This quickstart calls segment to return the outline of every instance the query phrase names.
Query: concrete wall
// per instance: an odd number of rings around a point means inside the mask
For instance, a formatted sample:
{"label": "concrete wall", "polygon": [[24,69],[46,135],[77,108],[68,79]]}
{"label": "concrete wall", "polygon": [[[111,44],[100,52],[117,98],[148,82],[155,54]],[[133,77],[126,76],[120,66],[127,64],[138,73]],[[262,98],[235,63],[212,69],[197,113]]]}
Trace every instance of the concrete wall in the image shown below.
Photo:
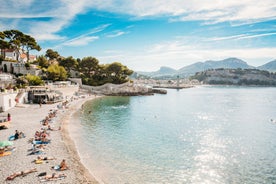
{"label": "concrete wall", "polygon": [[7,72],[11,73],[12,69],[13,66],[13,73],[17,74],[21,74],[25,75],[28,74],[35,75],[39,75],[43,72],[41,70],[33,68],[32,67],[28,69],[26,68],[24,63],[20,63],[7,61],[2,61],[2,65],[1,66],[3,71],[4,69],[4,65],[8,66],[7,67]]}

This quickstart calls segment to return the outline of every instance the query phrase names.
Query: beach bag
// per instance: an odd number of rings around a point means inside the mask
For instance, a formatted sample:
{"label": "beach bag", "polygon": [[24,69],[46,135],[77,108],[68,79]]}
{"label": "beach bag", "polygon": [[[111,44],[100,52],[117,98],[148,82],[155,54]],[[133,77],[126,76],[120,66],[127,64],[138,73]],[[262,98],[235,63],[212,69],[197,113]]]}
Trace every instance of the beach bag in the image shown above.
{"label": "beach bag", "polygon": [[38,173],[38,177],[45,176],[47,175],[47,172],[43,172],[39,174]]}

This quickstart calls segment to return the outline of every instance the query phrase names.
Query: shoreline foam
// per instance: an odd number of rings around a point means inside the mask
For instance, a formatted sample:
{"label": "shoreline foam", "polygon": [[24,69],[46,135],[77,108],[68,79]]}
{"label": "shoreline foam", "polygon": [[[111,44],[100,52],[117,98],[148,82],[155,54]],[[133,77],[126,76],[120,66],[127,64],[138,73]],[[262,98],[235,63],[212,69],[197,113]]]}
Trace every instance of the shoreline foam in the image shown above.
{"label": "shoreline foam", "polygon": [[78,169],[81,173],[82,176],[78,180],[82,183],[98,183],[98,182],[93,175],[85,166],[85,165],[81,160],[81,158],[75,143],[74,139],[70,133],[70,124],[75,123],[75,118],[78,118],[81,110],[82,105],[88,101],[93,100],[98,97],[88,97],[90,98],[83,99],[68,108],[67,112],[68,114],[63,118],[66,118],[62,120],[62,126],[64,127],[62,131],[62,136],[64,139],[65,144],[69,153],[69,154],[74,156],[74,163]]}

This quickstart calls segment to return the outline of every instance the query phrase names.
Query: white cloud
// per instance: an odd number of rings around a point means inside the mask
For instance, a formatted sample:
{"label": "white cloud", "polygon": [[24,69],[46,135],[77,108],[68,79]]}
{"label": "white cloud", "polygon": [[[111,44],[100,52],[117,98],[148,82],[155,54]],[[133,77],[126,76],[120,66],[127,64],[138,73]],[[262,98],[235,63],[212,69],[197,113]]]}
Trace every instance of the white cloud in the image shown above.
{"label": "white cloud", "polygon": [[71,46],[81,46],[89,44],[89,43],[94,41],[100,38],[98,37],[100,36],[93,36],[93,34],[100,32],[104,30],[111,25],[109,24],[104,24],[92,29],[86,33],[85,33],[81,35],[66,41],[60,45]]}
{"label": "white cloud", "polygon": [[36,40],[43,41],[48,40],[48,41],[52,40],[50,41],[57,40],[63,40],[67,38],[65,37],[63,37],[56,34],[53,34],[49,33],[51,34],[44,33],[40,33],[42,34],[36,33],[38,34],[34,34],[31,36],[35,37]]}
{"label": "white cloud", "polygon": [[261,0],[263,1],[255,0],[233,0],[229,1],[221,0],[213,0],[205,1],[191,0],[187,1],[181,0],[156,0],[146,1],[142,0],[122,1],[109,0],[108,3],[102,3],[102,1],[93,1],[93,5],[99,9],[113,12],[117,12],[131,15],[136,17],[159,16],[167,16],[171,17],[171,20],[177,21],[181,21],[202,20],[211,23],[223,22],[227,21],[236,22],[247,22],[258,21],[271,20],[276,18],[276,4],[274,0]]}
{"label": "white cloud", "polygon": [[[61,31],[64,27],[70,25],[71,21],[76,15],[85,11],[86,7],[86,0],[78,1],[69,0],[51,1],[52,2],[42,0],[40,1],[34,1],[30,0],[24,1],[18,1],[14,0],[12,1],[7,1],[1,2],[0,12],[0,24],[5,21],[15,25],[14,21],[18,22],[15,27],[21,27],[25,25],[21,25],[26,22],[27,18],[35,18],[35,22],[33,19],[29,22],[28,34],[32,35],[38,38],[38,40],[47,40],[60,39],[61,37],[57,35],[57,32]],[[41,32],[43,32],[43,36],[40,36]]]}
{"label": "white cloud", "polygon": [[111,38],[112,38],[120,36],[126,34],[126,32],[120,31],[115,31],[112,33],[105,36]]}
{"label": "white cloud", "polygon": [[276,32],[272,32],[274,33],[269,33],[253,34],[245,34],[235,35],[223,37],[216,37],[205,40],[207,41],[217,41],[232,40],[238,40],[247,39],[261,37],[276,35]]}
{"label": "white cloud", "polygon": [[[77,1],[73,0],[58,0],[50,2],[46,0],[37,1],[33,0],[17,1],[18,0],[1,1],[0,14],[0,24],[5,25],[8,23],[15,26],[12,28],[20,27],[23,23],[20,21],[26,18],[37,18],[37,20],[28,25],[29,29],[28,34],[35,35],[35,36],[40,34],[42,29],[46,34],[40,38],[46,40],[48,35],[50,40],[54,38],[58,39],[60,37],[56,34],[65,27],[70,25],[73,18],[77,15],[85,12],[92,8],[97,10],[101,10],[109,12],[126,14],[140,18],[151,16],[166,16],[173,21],[190,21],[195,20],[204,21],[207,23],[230,22],[234,25],[237,24],[257,22],[268,20],[274,20],[276,17],[276,4],[274,0],[233,0],[229,1],[221,0],[208,0],[204,1],[192,0],[187,1],[181,0],[153,0],[149,1],[139,0],[108,0],[104,1],[100,0],[81,0]],[[123,32],[119,32],[112,36],[119,36],[123,34]],[[44,20],[46,17],[47,21]]]}
{"label": "white cloud", "polygon": [[89,43],[94,41],[100,38],[97,36],[85,36],[87,37],[83,37],[75,39],[70,40],[64,43],[63,44],[63,45],[68,46],[81,46],[89,44]]}

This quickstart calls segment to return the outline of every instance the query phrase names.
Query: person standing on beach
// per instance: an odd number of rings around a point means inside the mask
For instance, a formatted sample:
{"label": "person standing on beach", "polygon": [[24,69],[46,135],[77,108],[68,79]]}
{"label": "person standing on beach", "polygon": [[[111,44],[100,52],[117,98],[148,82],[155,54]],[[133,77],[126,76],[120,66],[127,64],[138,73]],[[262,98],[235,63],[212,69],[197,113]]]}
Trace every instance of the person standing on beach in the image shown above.
{"label": "person standing on beach", "polygon": [[7,120],[10,121],[11,121],[11,116],[9,112],[7,115]]}

